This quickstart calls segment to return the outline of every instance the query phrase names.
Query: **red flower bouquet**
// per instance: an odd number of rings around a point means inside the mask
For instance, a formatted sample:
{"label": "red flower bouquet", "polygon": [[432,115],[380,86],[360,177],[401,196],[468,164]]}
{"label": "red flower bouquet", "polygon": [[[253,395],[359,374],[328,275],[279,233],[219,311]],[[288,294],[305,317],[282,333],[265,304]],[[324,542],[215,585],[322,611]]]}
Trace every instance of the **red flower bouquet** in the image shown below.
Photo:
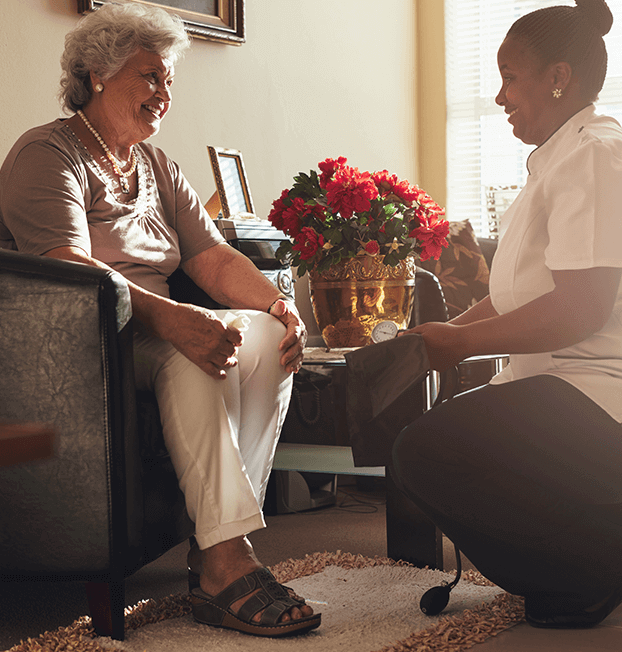
{"label": "red flower bouquet", "polygon": [[384,171],[374,173],[364,172],[347,165],[347,159],[340,157],[319,162],[320,175],[315,171],[295,177],[293,188],[283,191],[279,199],[275,200],[269,216],[270,223],[293,239],[282,243],[277,254],[281,258],[290,260],[300,276],[315,266],[320,273],[344,259],[359,256],[383,256],[384,265],[394,266],[411,254],[418,254],[422,260],[439,259],[442,248],[447,246],[448,224],[444,217],[444,211],[421,189]]}

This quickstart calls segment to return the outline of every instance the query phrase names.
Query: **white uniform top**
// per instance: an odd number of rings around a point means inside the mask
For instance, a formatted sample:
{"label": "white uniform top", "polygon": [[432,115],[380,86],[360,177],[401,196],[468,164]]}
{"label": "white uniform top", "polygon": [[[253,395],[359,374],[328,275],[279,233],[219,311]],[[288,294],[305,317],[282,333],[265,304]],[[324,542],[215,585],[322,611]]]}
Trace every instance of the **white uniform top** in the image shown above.
{"label": "white uniform top", "polygon": [[[575,115],[529,156],[528,164],[529,177],[524,188],[502,219],[500,243],[493,262],[490,279],[490,295],[493,306],[499,314],[505,314],[554,289],[552,270],[577,270],[598,267],[622,267],[622,127],[612,118],[595,115],[595,108],[591,105]],[[618,289],[617,299],[610,318],[602,329],[578,344],[560,350],[543,353],[511,355],[509,365],[490,382],[496,384],[541,374],[555,375],[577,387],[618,421],[622,423],[622,291]]]}

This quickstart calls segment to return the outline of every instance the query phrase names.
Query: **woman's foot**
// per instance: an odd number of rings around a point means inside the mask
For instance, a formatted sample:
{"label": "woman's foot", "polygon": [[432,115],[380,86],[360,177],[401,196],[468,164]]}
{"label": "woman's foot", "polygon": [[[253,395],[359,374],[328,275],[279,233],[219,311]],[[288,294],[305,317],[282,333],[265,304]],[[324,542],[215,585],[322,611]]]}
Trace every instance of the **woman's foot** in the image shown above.
{"label": "woman's foot", "polygon": [[[188,554],[188,569],[199,576],[200,590],[208,596],[215,596],[241,578],[264,567],[258,560],[250,543],[246,537],[241,537],[223,542],[205,550],[201,550],[194,544]],[[313,615],[313,609],[305,604],[293,606],[279,617],[278,623],[286,623],[307,618]],[[262,589],[258,589],[232,603],[229,608],[234,614],[238,614],[243,605]],[[263,614],[263,610],[252,616],[252,622],[259,623]],[[288,591],[290,598],[297,598],[293,592]]]}

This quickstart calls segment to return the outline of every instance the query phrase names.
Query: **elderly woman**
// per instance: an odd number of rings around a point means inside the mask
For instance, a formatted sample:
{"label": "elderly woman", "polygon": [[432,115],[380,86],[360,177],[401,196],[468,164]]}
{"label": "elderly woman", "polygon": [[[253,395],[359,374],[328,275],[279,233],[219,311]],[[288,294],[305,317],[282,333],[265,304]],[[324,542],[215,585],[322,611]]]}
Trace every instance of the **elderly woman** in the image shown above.
{"label": "elderly woman", "polygon": [[[320,625],[320,616],[290,591],[277,584],[255,556],[246,534],[264,526],[262,507],[278,435],[286,413],[291,389],[291,374],[300,368],[306,333],[296,309],[247,258],[226,244],[175,162],[144,140],[157,133],[169,109],[176,62],[190,44],[181,22],[163,10],[132,4],[107,4],[84,18],[67,37],[62,62],[61,101],[73,115],[27,131],[11,150],[0,171],[0,239],[3,247],[116,270],[128,280],[136,322],[135,350],[137,386],[156,391],[165,439],[185,497],[188,511],[196,526],[196,545],[190,551],[188,560],[194,617],[199,621],[262,636],[279,636],[305,632]],[[212,297],[251,323],[245,333],[224,319],[225,313],[177,303],[168,298],[167,277],[179,266]]]}
{"label": "elderly woman", "polygon": [[612,118],[596,116],[593,104],[605,80],[607,57],[602,36],[609,31],[613,18],[604,0],[576,0],[577,7],[553,6],[523,16],[511,27],[497,54],[502,85],[496,101],[504,110],[517,138],[536,147],[528,160],[528,182],[503,219],[502,234],[491,272],[490,296],[450,322],[425,324],[412,330],[423,335],[433,369],[444,370],[475,354],[510,354],[510,365],[486,386],[461,395],[424,415],[400,434],[394,450],[395,469],[407,494],[462,550],[484,575],[511,593],[525,596],[527,622],[539,627],[590,627],[602,621],[622,600],[622,304],[620,281],[622,265],[622,127]]}

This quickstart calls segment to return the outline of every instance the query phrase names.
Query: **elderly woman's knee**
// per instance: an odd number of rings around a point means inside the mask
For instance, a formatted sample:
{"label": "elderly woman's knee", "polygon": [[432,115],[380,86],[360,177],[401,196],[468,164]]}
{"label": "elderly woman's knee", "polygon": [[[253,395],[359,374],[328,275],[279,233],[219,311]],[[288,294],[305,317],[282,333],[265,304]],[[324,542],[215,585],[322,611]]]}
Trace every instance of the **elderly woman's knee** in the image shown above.
{"label": "elderly woman's knee", "polygon": [[266,352],[277,350],[286,333],[286,328],[282,322],[266,313],[255,311],[249,311],[245,313],[250,317],[251,321],[249,328],[244,334],[244,341],[247,348],[256,348],[265,349]]}

